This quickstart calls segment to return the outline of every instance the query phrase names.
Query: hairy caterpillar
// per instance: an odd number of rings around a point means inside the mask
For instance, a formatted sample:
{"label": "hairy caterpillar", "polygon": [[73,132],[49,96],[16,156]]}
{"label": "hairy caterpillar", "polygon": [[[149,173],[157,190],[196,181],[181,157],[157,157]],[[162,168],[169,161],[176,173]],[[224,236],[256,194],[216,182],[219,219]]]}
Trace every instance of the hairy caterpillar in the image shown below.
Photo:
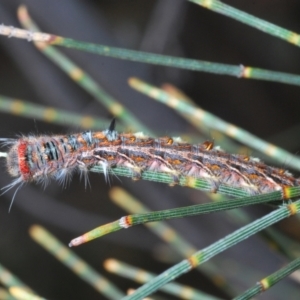
{"label": "hairy caterpillar", "polygon": [[3,188],[5,192],[18,185],[16,192],[25,182],[35,182],[45,184],[52,178],[62,183],[66,182],[75,171],[79,171],[82,176],[87,180],[87,174],[90,167],[101,164],[103,168],[105,177],[107,178],[109,169],[118,166],[129,168],[132,172],[132,179],[139,179],[144,170],[171,173],[175,185],[179,180],[180,176],[189,176],[205,179],[210,182],[212,192],[216,192],[221,184],[243,188],[251,195],[266,193],[282,189],[283,186],[294,186],[300,184],[300,180],[295,178],[285,170],[268,166],[256,159],[243,155],[226,153],[217,148],[213,149],[213,144],[209,142],[194,145],[183,142],[180,138],[163,137],[157,138],[148,137],[140,133],[118,133],[115,129],[115,120],[113,120],[107,130],[95,132],[88,131],[70,135],[46,135],[37,137],[33,136],[24,137],[14,140],[6,140],[5,142],[10,148],[7,155],[7,168],[10,175],[16,178],[12,183]]}

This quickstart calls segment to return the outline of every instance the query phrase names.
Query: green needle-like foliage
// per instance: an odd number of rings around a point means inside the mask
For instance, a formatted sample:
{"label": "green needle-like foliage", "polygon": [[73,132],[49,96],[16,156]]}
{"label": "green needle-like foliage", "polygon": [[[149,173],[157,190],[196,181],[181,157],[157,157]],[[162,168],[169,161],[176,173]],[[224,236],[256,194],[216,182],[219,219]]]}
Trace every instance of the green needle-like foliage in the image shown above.
{"label": "green needle-like foliage", "polygon": [[[216,192],[235,198],[230,200],[199,204],[198,197],[192,196],[187,192],[184,196],[188,206],[170,209],[159,206],[159,210],[134,212],[113,222],[104,224],[78,238],[82,243],[131,226],[153,222],[230,210],[256,204],[268,203],[280,205],[276,210],[252,223],[248,217],[243,226],[201,250],[197,250],[171,227],[158,226],[153,231],[168,242],[182,255],[187,258],[157,276],[152,278],[132,295],[123,299],[141,299],[149,295],[183,274],[199,266],[224,251],[263,230],[268,229],[275,223],[299,212],[300,188],[282,185],[282,190],[268,194],[250,196],[245,189],[222,184],[218,188]],[[119,94],[119,99],[113,97],[114,91],[104,88],[81,66],[51,46],[58,46],[109,57],[150,65],[235,77],[236,87],[240,82],[238,78],[262,80],[296,86],[300,86],[300,76],[285,72],[280,72],[248,66],[215,62],[205,60],[185,58],[177,53],[168,55],[146,51],[131,50],[114,46],[104,42],[100,44],[91,43],[58,35],[27,31],[10,26],[1,25],[0,34],[10,37],[22,38],[37,43],[38,49],[57,65],[81,88],[100,101],[109,114],[116,116],[127,126],[155,136],[140,120],[150,117],[156,122],[161,116],[158,109],[151,111],[141,105],[140,115],[134,114],[122,104],[123,90]],[[159,89],[154,85],[144,82],[130,79],[130,85],[139,91],[172,108],[193,124],[209,137],[211,128],[218,131],[275,159],[282,167],[289,166],[294,169],[300,170],[299,158],[253,134],[221,119],[199,107],[194,101],[169,93],[164,89]],[[35,227],[31,231],[34,240],[39,243],[60,262],[70,268],[76,275],[92,285],[94,289],[112,299],[120,299],[124,295],[115,284],[110,282],[58,241],[54,236],[47,232],[41,235],[40,227]],[[15,100],[3,96],[0,100],[0,110],[5,113],[32,118],[63,125],[75,123],[77,127],[104,129],[107,121],[98,121],[88,116],[85,117],[67,110]],[[196,4],[193,8],[198,10],[202,6],[210,10],[226,16],[295,45],[300,46],[300,38],[298,34],[234,8],[217,0],[188,0]],[[260,281],[257,285],[236,298],[247,299],[267,289],[300,267],[297,259],[286,267]],[[204,269],[206,276],[228,295],[237,295],[235,287],[220,274],[216,263]],[[193,193],[197,190],[212,192],[211,183],[204,178],[195,178],[181,175],[178,185]],[[151,181],[172,185],[175,178],[163,171],[143,171],[140,180]],[[281,251],[291,257],[291,244],[288,239],[283,239],[272,227],[267,234],[270,242],[272,236],[279,241]],[[132,177],[132,171],[127,167],[118,167],[109,169],[109,178]],[[157,192],[153,185],[146,191],[139,193],[151,197],[153,202],[157,204],[164,202],[168,198]],[[0,273],[0,279],[4,285],[24,285],[3,268]],[[30,20],[23,6],[19,13],[19,17],[29,30],[38,30]],[[152,245],[144,247],[144,242],[140,237],[135,239],[144,252],[150,252]],[[95,166],[90,170],[97,173],[107,173],[101,166]],[[93,259],[106,249],[104,241],[100,250],[92,253]],[[194,227],[194,231],[201,233],[212,228]],[[76,221],[76,233],[83,225]],[[229,220],[238,226],[238,217]],[[169,230],[175,238],[162,234]],[[214,222],[215,226],[223,227],[221,222]],[[236,146],[226,140],[233,150]],[[222,105],[222,99],[218,99],[217,105]],[[191,228],[182,231],[190,234]],[[196,204],[190,205],[191,197]],[[129,228],[124,235],[131,233]],[[45,88],[44,95],[50,91]],[[180,243],[184,245],[179,252]],[[51,89],[60,88],[59,84]],[[10,45],[10,40],[6,40],[6,44]],[[215,280],[219,276],[222,282]],[[142,74],[151,73],[152,69]],[[239,214],[240,220],[245,215]],[[193,248],[194,254],[188,253]],[[128,76],[139,76],[134,73]],[[255,114],[252,122],[256,122]],[[179,286],[173,286],[174,291]],[[154,78],[161,81],[159,76]],[[162,128],[163,134],[168,135]],[[193,239],[199,238],[194,234]],[[73,195],[77,196],[76,190]],[[166,118],[165,123],[170,120]]]}

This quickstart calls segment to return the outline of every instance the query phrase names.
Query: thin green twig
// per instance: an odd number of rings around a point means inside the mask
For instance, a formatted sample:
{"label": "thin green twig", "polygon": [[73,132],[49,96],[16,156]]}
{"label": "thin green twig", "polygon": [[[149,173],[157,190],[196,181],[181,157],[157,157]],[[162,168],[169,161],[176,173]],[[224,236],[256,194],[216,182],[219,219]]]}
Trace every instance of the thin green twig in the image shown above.
{"label": "thin green twig", "polygon": [[[210,181],[204,178],[202,179],[186,176],[181,176],[178,185],[185,187],[188,187],[204,191],[212,192],[212,185]],[[141,175],[141,179],[151,181],[169,184],[174,186],[174,178],[170,174],[158,171],[143,171]],[[245,197],[249,195],[245,189],[241,188],[234,187],[221,184],[218,188],[218,193],[228,195],[234,197]],[[112,177],[117,176],[122,176],[132,178],[132,172],[129,168],[121,167],[115,167],[117,168],[112,168],[108,170],[109,173]],[[103,167],[100,164],[91,168],[90,171],[98,173],[104,173]]]}
{"label": "thin green twig", "polygon": [[239,78],[256,79],[295,85],[300,86],[300,76],[282,72],[278,72],[241,65],[237,66],[227,64],[215,63],[206,61],[191,59],[169,56],[150,53],[126,49],[88,43],[58,36],[54,36],[50,43],[50,44],[79,50],[109,57],[139,62],[178,68],[187,70],[198,71],[217,74],[220,75],[226,75]]}
{"label": "thin green twig", "polygon": [[297,46],[300,46],[300,35],[296,33],[278,26],[254,16],[242,11],[235,8],[218,0],[187,0],[204,7],[213,11],[229,17],[247,25],[255,28],[266,33],[274,36],[284,40]]}
{"label": "thin green twig", "polygon": [[257,295],[267,290],[284,278],[300,268],[300,258],[297,258],[286,266],[256,283],[256,285],[250,288],[246,291],[238,296],[233,299],[235,300],[246,300],[251,299]]}
{"label": "thin green twig", "polygon": [[283,72],[278,72],[241,65],[231,65],[178,57],[163,55],[132,50],[84,42],[72,39],[40,32],[34,33],[16,28],[12,28],[8,26],[1,25],[1,29],[0,34],[12,37],[23,38],[32,41],[40,41],[50,45],[54,45],[92,53],[99,55],[138,62],[177,68],[188,70],[205,72],[236,77],[238,78],[255,79],[277,82],[300,86],[300,76]]}
{"label": "thin green twig", "polygon": [[[76,246],[116,231],[133,226],[150,222],[162,221],[162,220],[186,217],[188,216],[192,216],[237,208],[250,205],[266,203],[277,200],[282,200],[282,191],[272,192],[273,193],[263,194],[243,198],[217,202],[201,204],[190,206],[147,213],[129,215],[113,222],[100,226],[81,236],[74,239],[70,242],[69,246]],[[285,192],[289,199],[291,199],[300,196],[300,187],[286,187]]]}

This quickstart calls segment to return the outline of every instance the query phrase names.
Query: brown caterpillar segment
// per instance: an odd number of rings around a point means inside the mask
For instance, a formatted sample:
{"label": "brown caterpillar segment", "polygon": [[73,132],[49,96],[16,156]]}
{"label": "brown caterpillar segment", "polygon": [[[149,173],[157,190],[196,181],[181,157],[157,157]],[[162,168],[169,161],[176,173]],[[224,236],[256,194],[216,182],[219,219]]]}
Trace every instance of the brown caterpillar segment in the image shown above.
{"label": "brown caterpillar segment", "polygon": [[106,178],[111,167],[124,167],[132,170],[132,179],[139,179],[144,171],[162,172],[172,175],[175,184],[179,182],[181,176],[188,176],[207,180],[211,185],[211,191],[217,192],[221,184],[244,189],[251,195],[283,190],[283,187],[299,185],[299,179],[295,179],[291,174],[282,169],[268,166],[256,159],[244,155],[234,154],[229,154],[217,148],[213,148],[213,143],[207,141],[202,144],[193,145],[183,142],[180,138],[164,137],[154,138],[146,136],[141,133],[117,133],[114,128],[115,125],[113,121],[107,130],[96,132],[87,131],[71,135],[35,136],[22,137],[14,142],[9,142],[10,147],[7,158],[7,168],[11,176],[19,178],[7,187],[11,188],[17,184],[32,181],[46,183],[51,177],[63,183],[76,170],[85,176],[90,167],[97,165],[102,165]]}

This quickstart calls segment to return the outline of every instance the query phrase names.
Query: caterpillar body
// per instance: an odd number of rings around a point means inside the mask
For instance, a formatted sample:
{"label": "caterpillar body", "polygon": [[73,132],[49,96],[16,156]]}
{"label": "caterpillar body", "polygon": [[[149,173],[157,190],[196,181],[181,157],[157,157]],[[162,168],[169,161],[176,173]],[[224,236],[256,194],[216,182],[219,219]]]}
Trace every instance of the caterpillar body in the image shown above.
{"label": "caterpillar body", "polygon": [[213,148],[213,143],[209,142],[194,145],[184,142],[179,138],[164,137],[156,138],[148,137],[140,133],[118,133],[115,129],[114,119],[107,130],[95,132],[90,131],[69,135],[30,136],[6,141],[10,148],[7,155],[7,168],[10,175],[16,178],[12,183],[2,189],[6,191],[18,185],[18,190],[25,182],[34,182],[47,184],[51,178],[63,183],[77,170],[87,180],[88,169],[96,165],[102,165],[106,178],[110,169],[117,166],[121,166],[132,170],[132,179],[139,179],[144,171],[148,170],[171,174],[175,185],[179,180],[181,176],[188,176],[205,179],[210,183],[212,193],[216,192],[221,184],[245,189],[249,195],[265,193],[281,190],[285,186],[294,186],[300,184],[300,180],[295,178],[287,171],[266,165],[258,160],[245,155],[235,154],[229,154],[217,148]]}

